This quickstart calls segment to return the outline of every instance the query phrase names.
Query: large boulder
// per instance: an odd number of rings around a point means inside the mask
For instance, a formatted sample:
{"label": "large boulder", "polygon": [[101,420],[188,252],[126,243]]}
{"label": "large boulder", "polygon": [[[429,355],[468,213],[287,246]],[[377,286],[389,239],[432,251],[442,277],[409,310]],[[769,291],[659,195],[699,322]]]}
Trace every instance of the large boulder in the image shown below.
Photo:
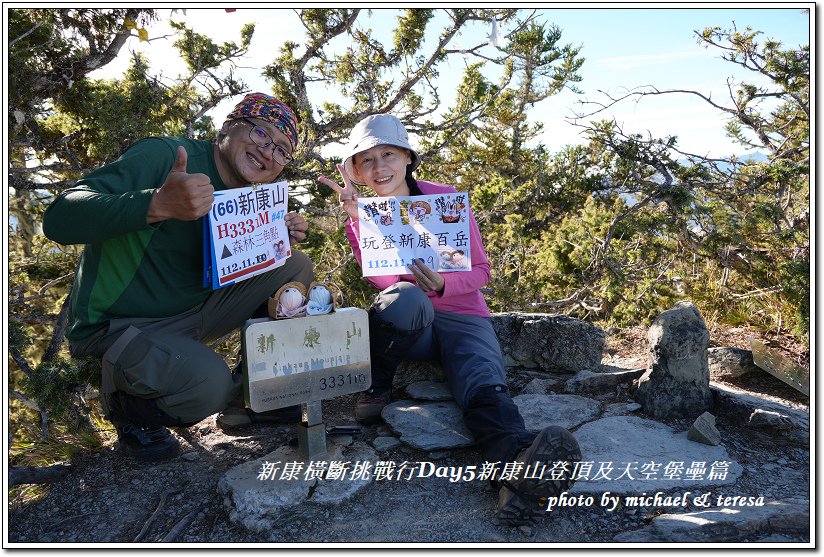
{"label": "large boulder", "polygon": [[808,411],[752,393],[738,390],[731,387],[713,383],[711,387],[714,397],[714,406],[716,413],[728,422],[755,428],[771,430],[775,433],[782,433],[782,437],[788,437],[793,442],[808,443],[810,434],[810,416]]}
{"label": "large boulder", "polygon": [[589,323],[566,316],[540,313],[515,313],[493,313],[492,322],[501,345],[505,366],[521,366],[526,368],[575,373],[582,370],[600,371],[605,339],[603,330]]}
{"label": "large boulder", "polygon": [[[499,341],[506,367],[522,367],[550,372],[576,373],[583,370],[595,372],[603,371],[601,364],[605,339],[604,331],[589,323],[565,316],[540,313],[498,313],[492,315],[492,323]],[[393,388],[401,390],[413,383],[425,381],[442,382],[446,380],[445,372],[439,362],[403,360],[399,366],[393,381]]]}
{"label": "large boulder", "polygon": [[[658,492],[678,489],[707,492],[714,486],[734,485],[745,471],[741,464],[733,460],[726,448],[720,445],[712,446],[690,441],[686,432],[679,432],[665,424],[637,416],[612,416],[585,423],[573,433],[582,451],[582,465],[578,467],[578,480],[570,490],[572,494],[581,493],[602,494],[607,491],[615,494],[652,495]],[[593,465],[584,467],[585,462]]]}
{"label": "large boulder", "polygon": [[709,386],[708,350],[709,334],[705,322],[695,306],[689,302],[679,302],[674,308],[663,312],[653,321],[648,333],[648,370],[640,380],[636,395],[636,399],[648,414],[658,419],[679,418],[694,418],[706,411],[712,410],[713,396]]}
{"label": "large boulder", "polygon": [[614,541],[628,543],[697,543],[781,541],[793,541],[779,534],[787,534],[798,536],[810,535],[810,515],[809,502],[803,499],[789,498],[781,500],[765,500],[763,506],[736,506],[701,509],[686,513],[668,513],[655,516],[649,525],[639,530],[625,531],[614,537]]}

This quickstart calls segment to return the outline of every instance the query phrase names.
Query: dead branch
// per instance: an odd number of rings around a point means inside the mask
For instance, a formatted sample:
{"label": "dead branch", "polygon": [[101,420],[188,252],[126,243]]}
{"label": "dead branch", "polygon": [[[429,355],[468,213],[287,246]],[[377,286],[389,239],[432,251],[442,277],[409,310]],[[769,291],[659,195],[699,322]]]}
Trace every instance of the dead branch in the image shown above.
{"label": "dead branch", "polygon": [[172,542],[189,526],[201,509],[200,507],[189,513],[180,520],[161,541],[164,543],[168,543]]}
{"label": "dead branch", "polygon": [[13,346],[9,346],[9,350],[13,359],[18,366],[26,375],[30,380],[33,374],[33,370],[17,348]]}
{"label": "dead branch", "polygon": [[164,506],[168,495],[164,492],[161,496],[160,501],[156,509],[149,518],[144,524],[140,531],[134,539],[133,542],[139,542],[146,533],[153,522],[156,520]]}
{"label": "dead branch", "polygon": [[48,362],[54,359],[62,345],[65,327],[66,327],[69,313],[71,295],[69,294],[65,299],[58,314],[50,342],[42,357],[41,362]]}
{"label": "dead branch", "polygon": [[21,393],[13,389],[9,389],[9,396],[19,401],[27,407],[38,412],[42,412],[38,404]]}
{"label": "dead branch", "polygon": [[64,280],[71,277],[75,275],[75,271],[71,272],[48,282],[44,285],[38,290],[38,295],[43,296],[49,288],[58,284]]}
{"label": "dead branch", "polygon": [[342,262],[332,269],[327,274],[325,278],[325,282],[329,282],[333,274],[339,269],[346,265],[353,257],[351,253],[346,257],[344,258]]}
{"label": "dead branch", "polygon": [[[27,407],[40,413],[41,419],[41,440],[46,441],[48,430],[48,415],[46,410],[38,405],[38,404],[17,391],[13,389],[9,389],[9,395],[22,403]],[[32,378],[30,374],[28,378]]]}
{"label": "dead branch", "polygon": [[43,22],[39,20],[32,28],[19,36],[13,39],[8,43],[7,47],[10,49],[18,42],[33,32],[41,26]]}
{"label": "dead branch", "polygon": [[585,299],[584,295],[588,288],[582,288],[577,290],[571,295],[565,299],[541,302],[532,302],[528,305],[533,308],[540,308],[544,307],[548,308],[559,307],[580,307],[588,312],[599,313],[604,310],[603,305],[593,306]]}
{"label": "dead branch", "polygon": [[38,484],[51,483],[61,478],[67,474],[71,467],[67,465],[54,465],[45,467],[10,467],[9,472],[9,486],[25,484]]}

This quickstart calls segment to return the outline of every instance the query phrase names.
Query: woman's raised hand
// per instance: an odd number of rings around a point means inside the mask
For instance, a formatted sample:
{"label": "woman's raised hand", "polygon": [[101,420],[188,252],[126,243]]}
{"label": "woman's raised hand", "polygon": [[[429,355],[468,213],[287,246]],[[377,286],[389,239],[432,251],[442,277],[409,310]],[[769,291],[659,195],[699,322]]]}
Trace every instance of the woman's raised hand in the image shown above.
{"label": "woman's raised hand", "polygon": [[324,176],[318,177],[317,181],[329,187],[339,194],[339,200],[343,205],[344,209],[350,217],[355,220],[358,218],[357,205],[357,200],[358,192],[342,164],[338,164],[337,168],[345,186],[341,187],[338,183]]}

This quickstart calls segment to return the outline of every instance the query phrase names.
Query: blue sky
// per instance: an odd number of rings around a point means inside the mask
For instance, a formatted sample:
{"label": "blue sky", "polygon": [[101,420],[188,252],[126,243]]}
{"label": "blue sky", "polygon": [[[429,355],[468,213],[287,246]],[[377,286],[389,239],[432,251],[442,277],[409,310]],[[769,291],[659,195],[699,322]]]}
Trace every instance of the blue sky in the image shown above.
{"label": "blue sky", "polygon": [[[701,48],[696,42],[694,30],[714,26],[731,29],[734,21],[740,31],[748,26],[764,32],[764,36],[779,40],[787,47],[797,47],[810,41],[809,20],[798,7],[775,9],[741,7],[733,9],[577,9],[545,10],[546,19],[563,29],[563,41],[582,46],[582,55],[587,59],[581,71],[583,98],[599,99],[598,90],[619,93],[627,88],[653,84],[658,88],[688,89],[713,94],[714,100],[728,96],[726,81],[728,77],[752,79],[747,71],[720,59],[721,50]],[[705,145],[717,153],[727,149],[739,152],[743,149],[725,140],[718,112],[692,96],[673,96],[644,99],[640,107],[628,102],[614,116],[629,129],[642,133],[650,129],[656,134],[680,132],[684,146],[697,153]],[[555,123],[570,112],[579,96],[565,93],[540,108]],[[547,137],[545,142],[553,148],[559,145]],[[568,134],[558,125],[559,133],[568,141]]]}
{"label": "blue sky", "polygon": [[[579,128],[571,125],[566,119],[582,109],[578,101],[603,99],[598,90],[619,93],[627,88],[649,85],[665,88],[690,89],[713,95],[715,100],[726,96],[726,79],[751,79],[748,72],[720,59],[721,51],[704,49],[696,43],[693,31],[708,26],[731,27],[734,21],[740,30],[747,26],[766,32],[765,36],[794,47],[810,42],[810,23],[802,9],[813,4],[743,4],[725,8],[670,8],[659,4],[654,7],[620,7],[616,4],[585,8],[540,8],[537,19],[555,24],[562,29],[562,43],[581,47],[586,61],[580,72],[584,80],[577,85],[585,94],[563,93],[539,103],[529,113],[531,120],[544,122],[544,134],[538,139],[552,151],[582,141]],[[747,151],[724,138],[722,114],[691,96],[669,95],[636,103],[627,102],[600,117],[615,117],[626,131],[661,136],[674,133],[680,137],[679,145],[691,152],[714,155],[741,154]],[[272,61],[285,40],[302,40],[302,28],[291,9],[244,8],[239,4],[236,12],[227,14],[223,9],[188,9],[185,16],[179,13],[175,17],[218,41],[237,40],[242,24],[254,22],[257,28],[249,54],[238,73],[253,90],[270,91],[269,85],[260,75],[260,68]],[[167,76],[175,75],[175,56],[170,52],[172,39],[143,43],[131,38],[118,64],[113,64],[99,75],[109,77],[124,68],[129,48],[145,52],[153,61],[153,69],[162,69]],[[370,27],[377,39],[390,40],[394,10],[374,10],[371,18],[360,24]],[[457,54],[442,68],[440,86],[444,98],[453,90],[465,62]],[[468,47],[483,41],[490,30],[489,25],[478,23],[457,39],[461,46]],[[162,21],[149,29],[151,38],[170,33],[165,23],[170,11],[161,8]],[[221,104],[212,113],[218,123],[230,110],[236,99]]]}

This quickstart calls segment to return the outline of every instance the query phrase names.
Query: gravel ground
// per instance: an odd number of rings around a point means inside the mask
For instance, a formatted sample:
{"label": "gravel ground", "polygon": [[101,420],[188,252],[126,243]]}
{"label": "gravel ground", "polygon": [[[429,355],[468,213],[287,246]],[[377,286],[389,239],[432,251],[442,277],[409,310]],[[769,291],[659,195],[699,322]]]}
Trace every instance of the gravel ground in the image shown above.
{"label": "gravel ground", "polygon": [[[226,470],[248,460],[262,457],[296,437],[294,426],[255,425],[239,430],[222,430],[212,417],[191,428],[174,430],[182,443],[182,452],[195,454],[156,465],[137,464],[127,460],[110,447],[97,454],[84,454],[74,460],[69,474],[43,491],[39,498],[10,500],[6,540],[12,544],[66,543],[84,546],[102,542],[115,543],[171,541],[179,543],[205,543],[228,547],[246,543],[299,544],[341,543],[372,544],[472,543],[495,544],[586,544],[611,542],[615,535],[647,526],[654,516],[672,510],[667,508],[606,510],[600,507],[565,509],[547,514],[533,527],[512,528],[497,524],[493,516],[497,494],[484,481],[454,483],[437,478],[374,482],[347,501],[331,508],[304,504],[265,533],[252,532],[232,523],[216,484]],[[805,444],[746,428],[726,425],[720,419],[718,426],[729,455],[743,465],[746,471],[734,486],[726,486],[723,491],[733,495],[809,498],[810,450]],[[432,454],[401,446],[380,454],[381,459],[402,462],[433,461],[440,465],[457,466],[480,461],[479,453],[473,448]],[[750,392],[768,391],[773,398],[801,408],[808,404],[806,398],[767,375],[756,381],[748,378]],[[643,354],[642,336],[625,331],[612,334],[606,352],[614,361]],[[356,394],[322,403],[326,425],[352,423],[351,412]],[[514,370],[510,372],[512,390],[516,394],[535,374]],[[386,429],[371,426],[354,438],[354,443],[369,443]],[[760,534],[745,541],[809,542],[803,537],[765,538]],[[678,431],[689,429],[690,421],[666,422]],[[606,403],[626,401],[626,393],[602,401]]]}

